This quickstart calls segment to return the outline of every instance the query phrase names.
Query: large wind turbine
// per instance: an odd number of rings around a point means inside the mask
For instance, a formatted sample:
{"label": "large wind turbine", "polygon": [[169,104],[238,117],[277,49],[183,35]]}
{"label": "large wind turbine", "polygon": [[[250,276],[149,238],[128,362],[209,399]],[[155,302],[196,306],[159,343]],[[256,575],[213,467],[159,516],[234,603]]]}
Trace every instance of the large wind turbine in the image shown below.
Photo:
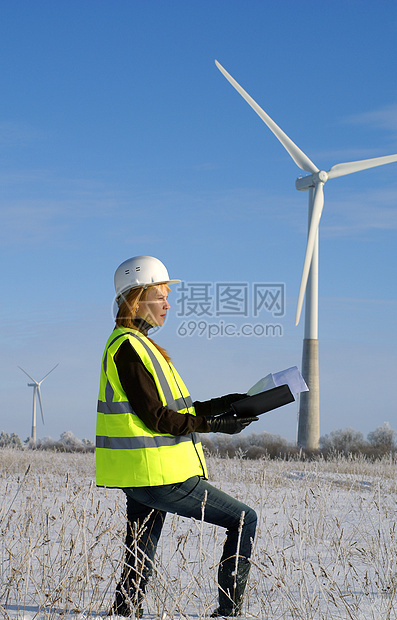
{"label": "large wind turbine", "polygon": [[302,373],[310,390],[301,394],[300,403],[298,431],[298,445],[307,449],[317,449],[319,442],[319,380],[318,357],[318,230],[324,203],[324,197],[323,188],[326,181],[359,171],[397,161],[397,154],[358,161],[336,164],[327,172],[319,169],[280,128],[216,60],[216,65],[225,77],[261,118],[285,148],[298,167],[311,174],[296,179],[296,190],[309,190],[308,236],[302,276],[299,293],[296,316],[296,326],[299,322],[304,298],[306,292],[305,315],[305,326],[302,359]]}
{"label": "large wind turbine", "polygon": [[56,364],[40,381],[37,381],[22,368],[19,365],[18,367],[34,382],[26,384],[30,387],[33,387],[33,397],[32,420],[32,428],[31,437],[35,445],[36,443],[36,417],[37,401],[37,397],[38,397],[43,425],[44,423],[44,419],[40,387],[44,379],[60,364]]}

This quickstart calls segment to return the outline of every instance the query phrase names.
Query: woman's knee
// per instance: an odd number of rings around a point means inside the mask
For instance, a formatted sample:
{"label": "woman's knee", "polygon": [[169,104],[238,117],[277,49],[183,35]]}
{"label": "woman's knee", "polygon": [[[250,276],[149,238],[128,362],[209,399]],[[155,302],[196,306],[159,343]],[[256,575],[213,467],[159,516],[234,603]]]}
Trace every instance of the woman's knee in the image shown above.
{"label": "woman's knee", "polygon": [[256,526],[258,517],[256,511],[250,507],[246,506],[244,513],[243,519],[243,523],[248,525]]}
{"label": "woman's knee", "polygon": [[244,516],[243,526],[246,531],[249,532],[251,538],[253,539],[255,535],[257,525],[257,521],[258,519],[257,514],[254,509],[250,508],[249,508]]}

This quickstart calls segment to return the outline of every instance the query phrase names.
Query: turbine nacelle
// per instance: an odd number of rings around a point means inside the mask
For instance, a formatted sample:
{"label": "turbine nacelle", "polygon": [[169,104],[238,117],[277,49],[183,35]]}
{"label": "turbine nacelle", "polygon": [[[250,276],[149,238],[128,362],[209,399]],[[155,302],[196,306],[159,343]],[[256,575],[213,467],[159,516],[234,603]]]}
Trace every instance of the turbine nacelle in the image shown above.
{"label": "turbine nacelle", "polygon": [[304,177],[298,177],[295,183],[296,189],[300,191],[305,191],[315,187],[319,183],[325,183],[328,179],[328,173],[322,170]]}

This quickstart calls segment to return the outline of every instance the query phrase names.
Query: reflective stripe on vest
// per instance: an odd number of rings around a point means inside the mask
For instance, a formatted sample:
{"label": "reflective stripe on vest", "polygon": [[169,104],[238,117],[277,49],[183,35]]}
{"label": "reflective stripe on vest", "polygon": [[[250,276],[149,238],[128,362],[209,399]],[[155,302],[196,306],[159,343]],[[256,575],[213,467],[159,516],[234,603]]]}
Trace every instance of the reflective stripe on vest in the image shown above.
{"label": "reflective stripe on vest", "polygon": [[[128,401],[112,402],[111,399],[105,401],[107,402],[98,401],[98,412],[105,414],[116,414],[127,413],[136,414]],[[179,410],[187,406],[185,405],[190,402],[189,407],[193,405],[191,397],[187,398],[182,397],[172,401],[172,406],[167,401],[167,405],[171,408]]]}
{"label": "reflective stripe on vest", "polygon": [[149,437],[103,437],[97,436],[96,445],[97,448],[119,449],[129,449],[152,448],[164,446],[169,446],[189,441],[197,438],[197,433],[191,433],[191,434],[180,436],[166,436],[160,435]]}

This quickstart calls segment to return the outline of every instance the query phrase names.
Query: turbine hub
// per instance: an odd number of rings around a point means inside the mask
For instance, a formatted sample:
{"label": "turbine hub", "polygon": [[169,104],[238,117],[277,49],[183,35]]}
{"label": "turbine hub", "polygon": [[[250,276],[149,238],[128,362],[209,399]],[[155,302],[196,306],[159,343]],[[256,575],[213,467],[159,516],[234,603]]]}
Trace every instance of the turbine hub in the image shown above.
{"label": "turbine hub", "polygon": [[295,185],[297,190],[304,191],[314,187],[320,182],[324,184],[328,180],[328,176],[327,172],[322,170],[304,177],[299,177],[296,181]]}
{"label": "turbine hub", "polygon": [[318,181],[324,183],[328,180],[328,175],[326,171],[320,170],[319,172],[312,176],[317,177]]}

